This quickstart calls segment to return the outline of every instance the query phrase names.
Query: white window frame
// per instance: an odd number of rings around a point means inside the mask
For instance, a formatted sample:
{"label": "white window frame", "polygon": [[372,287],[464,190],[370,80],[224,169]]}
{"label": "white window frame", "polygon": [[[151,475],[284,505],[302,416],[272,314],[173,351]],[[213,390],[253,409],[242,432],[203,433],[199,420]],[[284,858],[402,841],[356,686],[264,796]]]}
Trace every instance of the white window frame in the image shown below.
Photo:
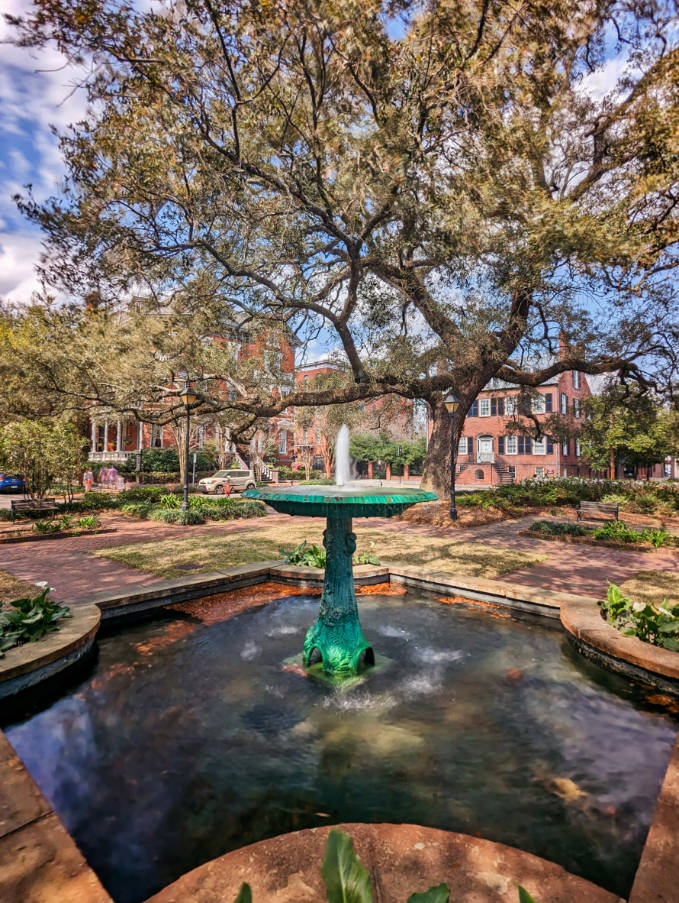
{"label": "white window frame", "polygon": [[505,454],[514,455],[518,454],[518,436],[505,436]]}
{"label": "white window frame", "polygon": [[573,380],[573,387],[577,389],[581,389],[581,375],[579,371],[572,371],[573,377],[572,382]]}
{"label": "white window frame", "polygon": [[544,478],[545,476],[545,467],[543,466],[536,466],[534,469],[534,476],[537,478]]}
{"label": "white window frame", "polygon": [[278,450],[279,454],[287,454],[287,439],[288,435],[287,430],[282,430],[279,435],[279,441]]}
{"label": "white window frame", "polygon": [[468,441],[466,436],[462,436],[464,437],[460,437],[458,444],[458,452],[457,450],[458,455],[466,455],[468,452]]}
{"label": "white window frame", "polygon": [[568,398],[567,394],[562,392],[560,395],[560,413],[566,415],[568,414]]}
{"label": "white window frame", "polygon": [[575,441],[575,451],[576,457],[580,457],[581,455],[581,442],[578,438]]}
{"label": "white window frame", "polygon": [[546,437],[544,436],[539,439],[533,439],[532,444],[532,448],[533,454],[538,455],[543,455],[547,453],[547,446]]}
{"label": "white window frame", "polygon": [[509,396],[505,398],[505,416],[511,416],[516,414],[517,407],[516,400],[517,402],[516,396]]}
{"label": "white window frame", "polygon": [[540,393],[540,394],[531,398],[531,409],[532,413],[537,414],[542,414],[546,413],[546,402],[544,394]]}
{"label": "white window frame", "polygon": [[483,417],[487,417],[491,416],[491,398],[483,398],[479,400],[479,416]]}
{"label": "white window frame", "polygon": [[575,417],[579,419],[581,417],[582,413],[581,400],[578,398],[573,398],[573,412]]}
{"label": "white window frame", "polygon": [[562,442],[561,445],[561,452],[563,456],[568,456],[569,454],[569,447],[570,443],[568,442]]}

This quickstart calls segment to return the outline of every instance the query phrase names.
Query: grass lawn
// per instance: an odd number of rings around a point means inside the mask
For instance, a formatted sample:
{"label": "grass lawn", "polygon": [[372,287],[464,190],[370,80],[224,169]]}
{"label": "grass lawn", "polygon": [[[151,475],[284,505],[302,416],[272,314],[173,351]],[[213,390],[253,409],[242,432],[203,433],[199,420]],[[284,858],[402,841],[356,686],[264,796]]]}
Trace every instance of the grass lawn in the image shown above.
{"label": "grass lawn", "polygon": [[672,571],[651,571],[641,571],[630,579],[621,584],[621,591],[633,601],[652,603],[660,603],[666,600],[671,605],[679,605],[679,581],[677,573]]}
{"label": "grass lawn", "polygon": [[[290,549],[306,538],[311,543],[322,544],[323,522],[315,526],[255,527],[219,536],[199,536],[136,544],[98,550],[92,554],[125,564],[153,574],[169,578],[202,571],[209,571],[281,557],[280,548]],[[479,543],[459,542],[445,538],[359,528],[355,530],[357,537],[357,552],[372,551],[382,561],[393,561],[471,576],[492,578],[543,560],[549,556],[493,547]]]}
{"label": "grass lawn", "polygon": [[32,584],[14,577],[9,573],[0,569],[0,606],[8,603],[16,599],[28,596],[34,596],[38,594],[39,588]]}

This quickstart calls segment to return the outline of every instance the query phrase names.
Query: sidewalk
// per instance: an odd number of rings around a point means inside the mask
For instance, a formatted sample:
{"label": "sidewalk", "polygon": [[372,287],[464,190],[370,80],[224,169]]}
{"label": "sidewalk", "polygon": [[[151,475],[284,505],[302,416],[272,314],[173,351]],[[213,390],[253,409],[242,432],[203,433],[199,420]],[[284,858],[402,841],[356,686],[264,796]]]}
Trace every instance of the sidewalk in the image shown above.
{"label": "sidewalk", "polygon": [[[46,580],[55,589],[54,598],[86,599],[94,593],[108,590],[112,592],[133,584],[152,584],[163,578],[88,553],[97,549],[190,536],[223,536],[256,529],[258,525],[279,526],[290,522],[289,515],[272,513],[264,520],[246,520],[206,524],[188,528],[106,514],[101,515],[102,525],[116,528],[117,532],[92,536],[68,538],[5,546],[0,553],[0,567],[17,577],[32,582]],[[478,543],[497,547],[536,551],[549,556],[546,560],[501,576],[503,582],[539,587],[549,590],[594,596],[604,595],[608,582],[621,583],[642,571],[655,570],[675,572],[679,580],[679,555],[661,551],[648,552],[602,548],[586,545],[566,545],[519,535],[536,516],[531,516],[477,527],[454,529],[415,524],[385,518],[355,519],[354,526],[391,532],[449,538],[451,542]],[[305,522],[318,526],[318,519],[295,518],[296,527]]]}

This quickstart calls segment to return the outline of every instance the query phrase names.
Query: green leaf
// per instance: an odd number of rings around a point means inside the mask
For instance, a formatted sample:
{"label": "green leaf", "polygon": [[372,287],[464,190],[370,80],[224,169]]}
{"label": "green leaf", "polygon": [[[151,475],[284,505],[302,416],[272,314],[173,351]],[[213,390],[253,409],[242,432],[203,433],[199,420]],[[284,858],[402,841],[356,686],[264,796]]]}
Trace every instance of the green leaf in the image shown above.
{"label": "green leaf", "polygon": [[521,886],[518,887],[519,895],[519,903],[536,903],[533,897]]}
{"label": "green leaf", "polygon": [[322,869],[322,873],[329,903],[372,903],[369,874],[356,855],[351,838],[339,830],[334,830],[329,833]]}
{"label": "green leaf", "polygon": [[427,891],[423,893],[416,893],[411,895],[408,899],[407,903],[449,903],[450,897],[450,890],[447,884],[443,883],[437,886],[432,887]]}
{"label": "green leaf", "polygon": [[238,895],[234,903],[252,903],[252,895],[250,886],[244,882],[241,887]]}

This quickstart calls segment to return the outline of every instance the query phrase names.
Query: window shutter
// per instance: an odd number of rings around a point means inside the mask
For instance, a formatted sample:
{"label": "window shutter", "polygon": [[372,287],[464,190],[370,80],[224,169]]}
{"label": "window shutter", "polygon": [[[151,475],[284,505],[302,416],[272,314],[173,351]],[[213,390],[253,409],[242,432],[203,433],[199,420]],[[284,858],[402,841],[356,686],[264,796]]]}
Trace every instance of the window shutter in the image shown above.
{"label": "window shutter", "polygon": [[491,416],[497,416],[497,399],[495,398],[491,398]]}
{"label": "window shutter", "polygon": [[476,417],[479,416],[478,411],[478,400],[475,400],[472,404],[472,405],[469,411],[468,416]]}
{"label": "window shutter", "polygon": [[532,452],[532,444],[531,437],[526,435],[525,440],[525,453],[527,454],[531,454]]}
{"label": "window shutter", "polygon": [[504,398],[501,398],[497,399],[497,414],[500,416],[504,416],[505,411],[504,410]]}
{"label": "window shutter", "polygon": [[547,454],[552,454],[554,449],[553,447],[554,445],[553,440],[551,436],[547,436]]}
{"label": "window shutter", "polygon": [[547,393],[545,396],[545,409],[547,413],[551,413],[553,409],[553,398],[552,393]]}
{"label": "window shutter", "polygon": [[498,453],[500,454],[504,454],[504,436],[499,436],[498,439]]}
{"label": "window shutter", "polygon": [[523,435],[519,435],[518,438],[518,454],[524,454],[524,442],[525,438]]}
{"label": "window shutter", "polygon": [[471,437],[467,437],[467,454],[472,454],[473,452],[473,438]]}

